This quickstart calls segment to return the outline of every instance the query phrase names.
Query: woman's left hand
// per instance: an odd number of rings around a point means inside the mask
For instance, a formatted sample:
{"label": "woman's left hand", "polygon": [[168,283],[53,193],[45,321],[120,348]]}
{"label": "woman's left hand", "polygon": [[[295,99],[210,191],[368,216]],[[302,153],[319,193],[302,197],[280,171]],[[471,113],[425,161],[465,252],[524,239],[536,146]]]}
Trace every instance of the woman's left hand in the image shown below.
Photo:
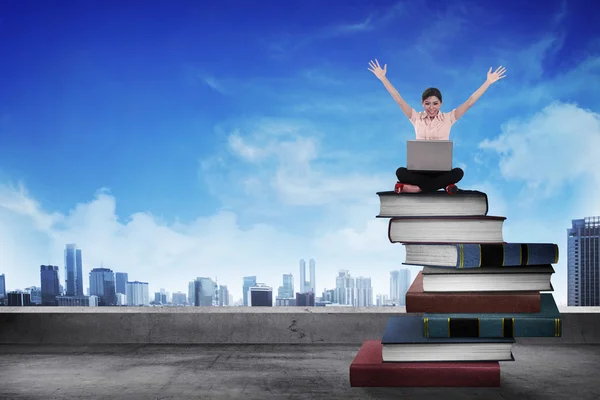
{"label": "woman's left hand", "polygon": [[505,68],[501,66],[496,69],[496,71],[492,73],[492,70],[491,66],[487,74],[487,82],[491,84],[505,77],[504,73],[506,72],[506,68]]}

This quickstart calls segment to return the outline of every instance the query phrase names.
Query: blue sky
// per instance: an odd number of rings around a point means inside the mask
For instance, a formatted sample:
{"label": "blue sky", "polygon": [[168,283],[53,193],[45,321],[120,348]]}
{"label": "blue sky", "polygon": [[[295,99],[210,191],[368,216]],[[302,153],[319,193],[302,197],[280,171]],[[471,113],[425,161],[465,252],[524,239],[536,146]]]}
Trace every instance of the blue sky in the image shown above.
{"label": "blue sky", "polygon": [[101,264],[151,284],[151,290],[187,291],[187,282],[198,276],[216,276],[238,299],[244,275],[254,275],[277,290],[283,273],[292,272],[298,281],[298,259],[317,259],[317,290],[334,287],[338,269],[349,269],[353,276],[371,276],[376,294],[389,292],[389,272],[404,260],[403,246],[387,242],[385,221],[375,220],[379,204],[375,192],[393,188],[395,168],[405,164],[405,141],[415,136],[412,126],[379,81],[367,69],[371,58],[388,65],[388,77],[411,106],[420,111],[420,95],[426,87],[438,87],[443,93],[443,112],[459,106],[484,82],[489,67],[506,66],[507,77],[493,85],[452,129],[456,164],[466,169],[461,187],[483,190],[490,196],[490,214],[507,216],[504,233],[506,241],[557,242],[563,254],[553,281],[559,301],[566,300],[566,232],[571,219],[600,214],[599,194],[600,102],[600,31],[593,22],[593,2],[547,1],[543,7],[517,2],[378,1],[376,5],[355,2],[273,1],[211,3],[151,1],[141,7],[135,2],[55,2],[5,1],[0,16],[0,75],[4,80],[0,92],[0,230],[0,271],[6,274],[8,289],[39,285],[39,264],[52,262],[63,270],[62,249],[72,241],[83,249],[84,273]]}

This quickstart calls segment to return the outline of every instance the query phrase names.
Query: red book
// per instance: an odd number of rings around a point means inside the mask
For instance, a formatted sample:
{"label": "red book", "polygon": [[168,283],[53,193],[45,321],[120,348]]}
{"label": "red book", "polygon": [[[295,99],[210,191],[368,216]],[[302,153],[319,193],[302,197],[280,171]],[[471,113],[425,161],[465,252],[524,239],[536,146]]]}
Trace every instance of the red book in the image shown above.
{"label": "red book", "polygon": [[500,367],[499,362],[382,362],[382,346],[380,340],[369,340],[364,342],[350,366],[350,386],[355,387],[500,387]]}
{"label": "red book", "polygon": [[406,294],[406,313],[539,313],[541,309],[541,303],[540,292],[535,291],[529,292],[423,292],[423,274],[420,270]]}

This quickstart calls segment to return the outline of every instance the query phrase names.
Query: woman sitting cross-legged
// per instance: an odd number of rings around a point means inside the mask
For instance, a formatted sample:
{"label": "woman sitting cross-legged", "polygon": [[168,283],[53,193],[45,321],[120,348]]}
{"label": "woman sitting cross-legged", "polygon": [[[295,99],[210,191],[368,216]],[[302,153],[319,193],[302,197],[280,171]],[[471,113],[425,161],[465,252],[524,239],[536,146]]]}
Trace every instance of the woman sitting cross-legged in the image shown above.
{"label": "woman sitting cross-legged", "polygon": [[[439,90],[435,88],[429,88],[424,91],[422,98],[423,112],[418,112],[410,107],[386,77],[387,63],[382,70],[377,60],[369,62],[370,70],[384,85],[414,126],[417,140],[449,140],[450,133],[452,126],[481,96],[491,84],[505,77],[506,68],[499,66],[493,74],[491,67],[488,72],[486,81],[477,91],[473,93],[465,103],[450,112],[441,114],[442,96]],[[429,192],[444,188],[450,195],[457,192],[456,184],[463,178],[464,172],[459,168],[454,168],[450,171],[438,172],[415,172],[401,166],[396,172],[398,182],[395,186],[395,193],[408,192]]]}

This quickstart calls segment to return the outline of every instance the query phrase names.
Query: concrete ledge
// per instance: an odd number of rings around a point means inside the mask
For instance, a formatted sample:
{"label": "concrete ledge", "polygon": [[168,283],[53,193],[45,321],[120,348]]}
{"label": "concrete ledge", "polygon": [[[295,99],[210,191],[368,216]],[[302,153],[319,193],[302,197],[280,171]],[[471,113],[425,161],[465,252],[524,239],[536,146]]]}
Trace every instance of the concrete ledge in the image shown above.
{"label": "concrete ledge", "polygon": [[[365,340],[380,339],[389,316],[407,315],[402,307],[375,307],[371,308],[333,307],[289,307],[257,308],[217,307],[201,308],[197,307],[175,308],[101,307],[94,308],[50,307],[16,307],[0,309],[0,344],[65,344],[78,345],[101,344],[313,344],[348,344],[359,345]],[[600,344],[600,312],[573,312],[569,310],[563,313],[563,336],[559,338],[517,338],[519,343],[578,344],[585,343]]]}

